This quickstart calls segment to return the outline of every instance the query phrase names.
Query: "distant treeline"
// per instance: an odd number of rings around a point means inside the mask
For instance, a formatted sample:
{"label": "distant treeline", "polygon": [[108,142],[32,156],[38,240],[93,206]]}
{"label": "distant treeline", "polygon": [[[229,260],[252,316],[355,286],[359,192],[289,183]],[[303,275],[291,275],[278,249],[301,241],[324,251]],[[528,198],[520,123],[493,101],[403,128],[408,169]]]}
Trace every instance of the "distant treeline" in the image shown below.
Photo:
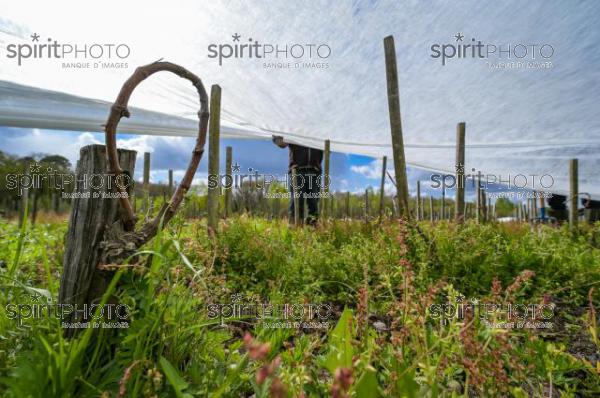
{"label": "distant treeline", "polygon": [[[35,154],[24,157],[18,157],[0,151],[0,216],[7,218],[16,218],[23,214],[23,207],[27,206],[30,219],[33,223],[40,212],[61,215],[66,215],[70,210],[70,200],[69,193],[73,191],[73,184],[61,184],[60,180],[74,179],[74,166],[64,157],[59,155]],[[268,218],[282,218],[288,216],[289,199],[286,195],[287,190],[282,183],[271,184],[267,192],[261,189],[256,189],[255,183],[245,181],[240,188],[233,189],[230,214],[238,214],[245,213]],[[380,213],[380,196],[378,191],[370,187],[362,192],[332,192],[327,200],[321,199],[320,208],[327,206],[329,216],[335,218],[361,218],[370,219],[377,218]],[[134,207],[140,214],[157,211],[161,204],[168,200],[173,189],[165,183],[150,183],[146,190],[141,182],[135,182],[133,198]],[[421,218],[426,219],[449,219],[453,217],[454,203],[452,199],[445,198],[442,215],[442,199],[421,196]],[[206,207],[207,185],[202,183],[193,187],[187,197],[183,214],[191,219],[206,216]],[[510,200],[502,198],[495,202],[495,217],[512,216],[516,208]],[[383,201],[383,209],[381,213],[385,216],[393,216],[396,212],[394,201],[391,195],[385,195]],[[219,209],[222,216],[225,212],[224,195],[220,195]],[[416,215],[416,198],[412,197],[410,200],[411,210]],[[474,205],[470,202],[467,206],[467,214],[475,212]]]}

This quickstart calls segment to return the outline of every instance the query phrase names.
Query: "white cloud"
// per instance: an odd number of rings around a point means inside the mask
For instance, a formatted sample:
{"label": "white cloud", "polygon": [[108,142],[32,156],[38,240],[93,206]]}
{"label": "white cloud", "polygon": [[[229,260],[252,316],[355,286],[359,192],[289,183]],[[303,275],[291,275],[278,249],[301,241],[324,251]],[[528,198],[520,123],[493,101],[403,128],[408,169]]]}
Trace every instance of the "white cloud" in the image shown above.
{"label": "white cloud", "polygon": [[[367,164],[363,165],[354,165],[350,166],[350,170],[363,176],[368,179],[375,180],[381,180],[383,161],[380,159],[376,159],[371,162]],[[390,170],[389,163],[386,168]]]}

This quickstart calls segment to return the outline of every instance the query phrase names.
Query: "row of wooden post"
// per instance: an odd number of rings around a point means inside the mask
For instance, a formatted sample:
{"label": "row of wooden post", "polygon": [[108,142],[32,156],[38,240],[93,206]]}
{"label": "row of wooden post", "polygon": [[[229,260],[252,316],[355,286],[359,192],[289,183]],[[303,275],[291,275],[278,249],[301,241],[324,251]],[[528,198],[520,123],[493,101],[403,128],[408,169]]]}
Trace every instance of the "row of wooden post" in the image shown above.
{"label": "row of wooden post", "polygon": [[[496,219],[496,211],[495,206],[487,196],[484,189],[477,183],[476,188],[476,201],[473,207],[464,201],[464,190],[465,186],[463,170],[457,168],[457,182],[453,213],[453,218],[446,205],[445,191],[443,190],[438,213],[435,211],[433,197],[429,195],[429,206],[428,217],[431,221],[449,219],[454,218],[458,223],[467,218],[467,209],[473,209],[475,218],[478,222]],[[544,198],[539,198],[539,207],[537,198],[531,198],[524,203],[519,203],[515,209],[514,217],[518,220],[533,220],[540,212],[539,208],[544,206]],[[150,153],[144,153],[143,195],[142,205],[149,210],[153,209],[152,203],[149,199]],[[382,174],[379,195],[378,218],[382,219],[385,214],[385,183],[387,163],[387,159],[385,155],[382,160]],[[415,216],[417,220],[425,220],[425,208],[421,193],[421,181],[416,181]],[[321,217],[326,218],[333,217],[334,198],[325,196],[321,208]],[[225,203],[223,215],[226,219],[232,215],[232,189],[224,189]],[[226,174],[232,177],[232,146],[226,146]],[[370,212],[369,189],[365,190],[363,214],[368,220]],[[172,194],[174,182],[173,177],[173,169],[168,169],[168,195]],[[575,210],[577,194],[576,185],[571,188],[570,207]],[[345,210],[343,214],[350,218],[350,192],[345,193]],[[576,183],[576,159],[571,164],[570,169],[571,181]],[[577,211],[569,211],[570,223],[577,222]],[[458,131],[463,133],[459,135],[464,137],[464,123],[460,123]],[[329,161],[327,161],[324,170],[325,175],[329,174]],[[27,197],[24,191],[23,201],[26,205]],[[325,159],[329,159],[329,151],[326,151]],[[457,164],[461,158],[461,155],[457,155]],[[298,217],[298,224],[302,223],[297,214],[294,218]],[[218,218],[218,196],[217,198],[217,220]],[[329,190],[325,191],[330,194]]]}
{"label": "row of wooden post", "polygon": [[[395,46],[393,36],[389,36],[384,39],[384,47],[388,103],[395,174],[397,216],[410,218],[408,185],[401,118],[399,88]],[[220,104],[221,98],[221,88],[217,85],[213,85],[211,90],[208,152],[208,175],[219,175]],[[465,123],[461,122],[457,124],[456,142],[456,191],[454,213],[454,219],[459,223],[464,221],[466,205],[465,200]],[[330,215],[333,203],[329,197],[330,141],[326,139],[324,147],[324,182],[321,217],[326,218]],[[209,188],[207,202],[207,225],[212,234],[217,230],[220,187]],[[570,188],[571,186],[569,221],[572,226],[577,224],[577,200],[578,196],[577,175],[577,159],[570,161]],[[488,207],[486,195],[478,179],[476,187],[476,208],[475,215],[478,222],[484,221],[488,216]],[[383,157],[379,204],[379,218],[383,217],[384,210],[385,184],[387,157]],[[417,182],[417,203],[415,215],[417,219],[422,219],[424,215],[422,203],[420,182]],[[149,161],[149,154],[144,154],[144,189],[147,193],[150,172]],[[225,209],[224,213],[227,218],[231,213],[231,189],[225,189]],[[231,176],[232,151],[231,147],[226,147],[226,173]],[[446,218],[445,183],[442,187],[441,213],[440,218]],[[293,198],[296,202],[294,218],[295,225],[300,225],[298,198]],[[434,220],[433,197],[429,199],[430,220]],[[368,191],[365,195],[365,214],[369,213]],[[349,213],[349,192],[346,197],[346,209]],[[169,173],[169,185],[172,186],[172,173]]]}
{"label": "row of wooden post", "polygon": [[[388,101],[391,133],[392,137],[392,146],[396,176],[396,183],[398,203],[402,216],[409,218],[411,214],[408,210],[408,187],[406,175],[406,164],[404,150],[401,119],[396,54],[393,36],[389,36],[384,39],[384,48],[386,69]],[[465,141],[465,122],[460,122],[457,127],[456,166],[456,176],[457,182],[455,206],[455,220],[461,223],[464,219],[464,189]],[[578,201],[579,197],[578,176],[578,159],[571,159],[569,163],[569,172],[570,190],[568,199],[569,205],[569,224],[573,229],[578,225]],[[479,222],[487,216],[488,210],[485,193],[481,188],[479,179],[477,185],[477,206],[476,217]],[[444,214],[445,200],[444,202],[445,190],[442,189],[442,214]],[[418,218],[420,209],[418,205],[416,214]],[[418,194],[421,188],[417,184]],[[433,208],[432,200],[429,207]],[[532,203],[535,207],[535,198]]]}

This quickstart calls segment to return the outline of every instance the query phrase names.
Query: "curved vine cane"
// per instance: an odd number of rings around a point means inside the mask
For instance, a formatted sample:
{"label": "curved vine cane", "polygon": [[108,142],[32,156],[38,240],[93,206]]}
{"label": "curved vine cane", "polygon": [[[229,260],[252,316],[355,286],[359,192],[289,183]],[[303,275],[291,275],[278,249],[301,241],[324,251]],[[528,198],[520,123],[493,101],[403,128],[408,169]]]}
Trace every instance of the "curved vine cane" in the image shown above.
{"label": "curved vine cane", "polygon": [[[133,74],[123,85],[115,102],[112,106],[105,127],[106,149],[110,170],[117,178],[124,174],[118,159],[116,143],[116,132],[118,124],[121,118],[130,116],[127,106],[131,95],[136,87],[144,80],[156,72],[167,71],[189,80],[197,90],[200,98],[199,129],[197,138],[188,167],[182,180],[173,194],[169,202],[163,205],[155,218],[143,226],[136,240],[138,245],[148,240],[154,236],[160,224],[166,225],[176,212],[190,186],[204,151],[209,117],[208,102],[208,95],[201,81],[197,76],[181,66],[168,62],[157,62],[136,68]],[[135,230],[136,218],[124,186],[117,186],[120,191],[119,200],[124,211],[123,220],[123,227],[125,231],[131,232]]]}

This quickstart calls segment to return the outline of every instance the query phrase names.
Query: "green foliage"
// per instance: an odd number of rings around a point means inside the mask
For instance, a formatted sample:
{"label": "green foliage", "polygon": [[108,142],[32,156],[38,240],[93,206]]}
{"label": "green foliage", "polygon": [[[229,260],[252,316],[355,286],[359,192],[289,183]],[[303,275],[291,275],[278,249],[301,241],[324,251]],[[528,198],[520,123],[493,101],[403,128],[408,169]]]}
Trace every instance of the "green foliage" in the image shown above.
{"label": "green foliage", "polygon": [[191,397],[191,395],[183,392],[188,388],[188,383],[184,381],[177,371],[173,366],[168,360],[161,356],[160,359],[160,364],[165,374],[167,379],[171,385],[175,393],[178,398],[184,398]]}
{"label": "green foliage", "polygon": [[333,374],[337,368],[351,368],[354,351],[352,344],[352,341],[355,337],[352,315],[352,311],[346,308],[342,313],[335,328],[330,332],[328,341],[329,351],[325,360],[325,367]]}
{"label": "green foliage", "polygon": [[[600,393],[600,378],[597,372],[596,318],[588,315],[589,303],[598,303],[598,289],[590,291],[600,280],[600,224],[574,234],[563,228],[488,224],[421,223],[419,232],[414,226],[385,222],[380,225],[349,221],[332,223],[316,228],[290,228],[286,223],[242,216],[224,222],[217,238],[209,240],[204,223],[178,217],[114,278],[111,290],[131,310],[127,329],[86,329],[70,340],[63,339],[60,321],[52,317],[10,319],[7,304],[56,303],[66,223],[39,224],[20,230],[16,223],[0,222],[0,397],[114,397],[121,393],[126,397],[197,397],[269,396],[278,381],[286,388],[286,397],[330,396],[334,388],[350,383],[347,393],[352,397],[483,396],[547,396],[550,388],[565,396],[593,396]],[[430,304],[454,301],[461,295],[482,300],[499,300],[517,303],[537,303],[547,299],[559,305],[554,330],[505,330],[489,328],[482,320],[449,318],[445,324],[431,317]],[[267,323],[283,319],[262,319],[246,314],[219,319],[209,316],[208,304],[233,304],[233,295],[242,295],[245,301],[278,305],[300,303],[329,304],[332,310],[328,328],[267,328]],[[270,348],[264,360],[255,360],[243,338],[246,331]],[[265,382],[259,378],[268,364],[274,364]],[[338,370],[349,369],[345,380]],[[526,269],[535,273],[523,279]]]}

